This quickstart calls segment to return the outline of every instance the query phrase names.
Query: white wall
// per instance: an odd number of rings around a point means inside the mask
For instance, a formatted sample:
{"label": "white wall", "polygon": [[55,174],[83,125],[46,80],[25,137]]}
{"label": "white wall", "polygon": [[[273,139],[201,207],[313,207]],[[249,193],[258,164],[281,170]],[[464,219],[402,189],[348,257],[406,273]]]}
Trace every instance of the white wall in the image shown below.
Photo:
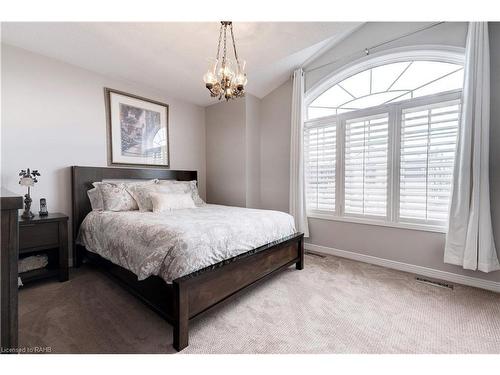
{"label": "white wall", "polygon": [[91,166],[107,166],[106,123],[103,87],[109,87],[164,102],[169,104],[170,112],[169,124],[171,169],[198,170],[200,195],[205,198],[205,129],[204,108],[178,100],[163,92],[159,92],[137,84],[113,80],[89,71],[8,45],[2,45],[2,73],[1,160],[1,185],[20,195],[26,193],[18,184],[18,173],[20,169],[38,169],[42,175],[33,191],[32,212],[39,211],[39,198],[46,197],[49,211],[71,214],[70,165]]}
{"label": "white wall", "polygon": [[[500,272],[487,273],[467,271],[459,267],[443,263],[445,234],[438,233],[343,222],[309,218],[310,234],[309,243],[358,253],[488,280],[500,281]],[[261,106],[261,134],[262,138],[261,153],[261,203],[263,208],[275,209],[288,211],[288,197],[290,118],[290,108],[292,87],[291,82],[287,82],[262,99]],[[309,88],[321,79],[321,75],[326,75],[347,62],[343,57],[369,46],[422,27],[422,23],[368,23],[318,59],[310,63],[310,67],[322,65],[335,59],[337,63],[311,73],[306,73],[306,87]],[[500,137],[500,107],[494,104],[500,102],[500,32],[500,23],[490,23],[492,92],[491,151],[490,155],[492,208],[496,242],[500,249],[500,197],[500,173],[497,167],[500,163],[500,152],[497,147]],[[405,44],[443,44],[455,46],[465,46],[466,23],[447,23],[384,47],[384,48],[399,47]]]}

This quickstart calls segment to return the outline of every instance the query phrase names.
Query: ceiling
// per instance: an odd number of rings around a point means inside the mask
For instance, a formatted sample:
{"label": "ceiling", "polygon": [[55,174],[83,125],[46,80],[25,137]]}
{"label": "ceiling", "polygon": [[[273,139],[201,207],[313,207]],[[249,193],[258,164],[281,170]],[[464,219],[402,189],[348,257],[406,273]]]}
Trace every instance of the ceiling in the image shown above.
{"label": "ceiling", "polygon": [[[12,23],[2,23],[2,42],[57,59],[113,78],[141,83],[181,99],[204,106],[214,103],[201,79],[207,68],[207,58],[215,57],[219,30],[219,22],[112,23],[80,22],[67,23],[45,22],[38,23],[18,22]],[[298,66],[358,27],[361,23],[336,22],[235,22],[234,31],[239,57],[247,61],[248,92],[261,98],[286,81],[294,68]]]}

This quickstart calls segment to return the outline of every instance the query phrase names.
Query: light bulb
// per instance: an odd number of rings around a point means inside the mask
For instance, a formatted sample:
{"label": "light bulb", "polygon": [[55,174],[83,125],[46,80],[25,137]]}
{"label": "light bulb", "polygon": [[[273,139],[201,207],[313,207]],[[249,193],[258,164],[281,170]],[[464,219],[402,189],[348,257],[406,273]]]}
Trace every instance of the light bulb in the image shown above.
{"label": "light bulb", "polygon": [[206,85],[213,85],[217,82],[216,71],[218,60],[216,59],[210,58],[209,60],[208,58],[209,65],[208,69],[204,76],[203,75],[203,79]]}
{"label": "light bulb", "polygon": [[224,65],[219,69],[219,77],[222,79],[232,79],[234,75],[234,73],[231,67],[231,63],[228,61],[226,61]]}
{"label": "light bulb", "polygon": [[215,74],[211,71],[207,71],[203,77],[205,84],[208,84],[213,85],[217,81],[216,78]]}
{"label": "light bulb", "polygon": [[236,79],[236,84],[238,88],[238,90],[242,90],[247,83],[247,79],[245,71],[246,64],[246,60],[241,60],[238,66],[238,69]]}
{"label": "light bulb", "polygon": [[246,74],[242,73],[238,73],[237,77],[236,78],[236,84],[239,85],[244,86],[246,85],[248,80],[247,79]]}

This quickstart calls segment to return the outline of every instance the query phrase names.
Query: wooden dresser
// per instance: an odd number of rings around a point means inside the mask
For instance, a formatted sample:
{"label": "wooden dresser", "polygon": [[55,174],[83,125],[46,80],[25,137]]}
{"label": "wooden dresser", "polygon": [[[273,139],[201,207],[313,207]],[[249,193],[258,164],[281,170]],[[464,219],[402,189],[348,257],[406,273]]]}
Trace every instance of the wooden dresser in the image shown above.
{"label": "wooden dresser", "polygon": [[2,188],[1,189],[0,205],[1,211],[1,252],[0,254],[1,266],[1,343],[0,347],[2,353],[8,353],[17,348],[18,344],[18,271],[17,267],[19,247],[18,226],[18,210],[23,207],[22,197]]}

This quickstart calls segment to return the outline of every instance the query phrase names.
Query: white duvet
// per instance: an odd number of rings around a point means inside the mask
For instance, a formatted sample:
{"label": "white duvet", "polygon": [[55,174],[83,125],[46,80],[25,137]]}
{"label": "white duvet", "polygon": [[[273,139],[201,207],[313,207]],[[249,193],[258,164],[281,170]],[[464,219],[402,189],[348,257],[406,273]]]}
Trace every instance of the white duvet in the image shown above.
{"label": "white duvet", "polygon": [[295,233],[293,218],[288,214],[276,211],[261,210],[208,204],[197,208],[174,210],[164,213],[129,211],[121,212],[93,211],[88,214],[81,225],[78,242],[91,251],[133,272],[142,280],[152,275],[158,275],[167,282],[277,240]]}

